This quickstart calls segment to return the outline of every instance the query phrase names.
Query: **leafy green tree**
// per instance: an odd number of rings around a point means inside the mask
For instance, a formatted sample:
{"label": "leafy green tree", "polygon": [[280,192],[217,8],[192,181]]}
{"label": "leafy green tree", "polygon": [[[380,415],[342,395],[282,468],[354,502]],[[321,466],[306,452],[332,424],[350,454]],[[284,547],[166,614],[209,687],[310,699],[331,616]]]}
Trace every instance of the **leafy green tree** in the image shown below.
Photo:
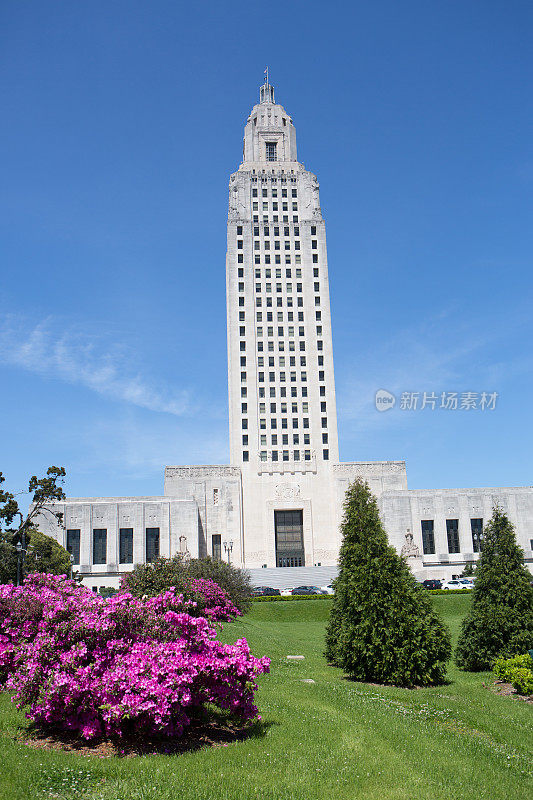
{"label": "leafy green tree", "polygon": [[17,552],[12,540],[12,533],[2,531],[0,534],[0,583],[8,583],[16,581],[17,569]]}
{"label": "leafy green tree", "polygon": [[500,508],[496,507],[490,520],[484,528],[482,552],[478,562],[470,612],[464,620],[456,652],[456,663],[465,670],[477,671],[490,669],[496,657],[509,657],[526,652],[533,647],[533,588],[531,584],[531,575],[524,564],[524,553],[517,543],[513,525]]}
{"label": "leafy green tree", "polygon": [[[61,562],[62,555],[55,547],[44,540],[52,541],[65,553],[64,549],[49,537],[39,538],[44,536],[33,529],[33,521],[41,514],[50,514],[62,525],[63,514],[54,510],[50,505],[65,498],[63,487],[66,472],[64,468],[50,466],[43,478],[32,476],[29,481],[28,492],[31,496],[31,506],[26,516],[21,512],[16,496],[12,493],[0,488],[0,579],[4,582],[17,580],[17,565],[27,559],[32,532],[36,538],[37,548],[36,552],[42,551],[43,560],[39,567],[42,571],[54,572]],[[67,570],[62,569],[58,574],[68,573],[70,569],[70,559],[67,554],[69,561]],[[0,487],[6,480],[0,471]],[[42,569],[47,564],[51,564],[49,570]],[[18,516],[18,524],[12,525]],[[16,567],[13,574],[13,563]]]}
{"label": "leafy green tree", "polygon": [[226,591],[234,605],[243,613],[249,609],[251,600],[251,587],[248,573],[228,563],[207,557],[196,559],[185,559],[179,553],[170,559],[161,557],[151,563],[136,565],[133,570],[122,579],[122,588],[138,597],[155,595],[173,586],[179,589],[186,586],[189,578],[201,578],[210,579]]}
{"label": "leafy green tree", "polygon": [[476,566],[474,562],[467,562],[462,572],[460,577],[472,577],[476,575]]}
{"label": "leafy green tree", "polygon": [[347,489],[342,526],[343,539],[339,559],[339,575],[336,581],[334,599],[326,634],[326,656],[331,663],[343,669],[356,680],[404,686],[429,685],[442,682],[445,676],[446,663],[451,653],[450,634],[434,611],[429,597],[417,584],[406,562],[388,543],[387,536],[380,519],[376,500],[365,481],[358,479]]}
{"label": "leafy green tree", "polygon": [[30,531],[31,535],[30,546],[25,562],[25,570],[27,573],[34,572],[41,572],[50,573],[58,575],[70,575],[71,563],[70,555],[64,547],[53,538],[44,534],[38,530],[34,529]]}

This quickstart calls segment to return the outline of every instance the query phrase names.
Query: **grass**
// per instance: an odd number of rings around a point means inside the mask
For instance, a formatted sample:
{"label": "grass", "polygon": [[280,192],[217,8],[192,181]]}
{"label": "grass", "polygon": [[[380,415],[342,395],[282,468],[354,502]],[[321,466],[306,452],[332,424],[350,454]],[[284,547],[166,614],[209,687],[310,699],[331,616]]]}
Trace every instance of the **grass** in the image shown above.
{"label": "grass", "polygon": [[[272,674],[262,677],[257,698],[264,722],[249,739],[224,746],[208,748],[179,755],[153,755],[129,759],[83,757],[70,753],[32,749],[13,739],[26,725],[23,715],[14,710],[5,694],[0,700],[0,799],[47,798],[99,800],[310,800],[414,800],[454,800],[465,797],[487,800],[522,800],[532,793],[530,766],[532,706],[513,697],[497,697],[481,685],[490,674],[468,674],[449,666],[449,685],[416,691],[360,684],[345,679],[340,671],[327,665],[322,655],[324,626],[330,603],[301,602],[257,604],[241,621],[226,626],[223,635],[227,641],[246,636],[255,654],[272,657]],[[461,621],[470,601],[469,596],[436,596],[432,599],[456,638]],[[288,654],[305,655],[305,660],[287,662]]]}

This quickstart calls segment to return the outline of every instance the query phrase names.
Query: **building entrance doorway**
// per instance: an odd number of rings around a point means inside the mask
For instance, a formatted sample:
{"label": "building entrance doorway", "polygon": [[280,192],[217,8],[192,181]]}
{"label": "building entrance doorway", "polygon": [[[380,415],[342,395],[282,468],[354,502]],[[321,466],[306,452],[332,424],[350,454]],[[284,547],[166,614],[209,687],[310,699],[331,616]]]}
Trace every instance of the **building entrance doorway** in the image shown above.
{"label": "building entrance doorway", "polygon": [[305,566],[305,557],[303,539],[303,510],[280,510],[274,512],[275,518],[276,567],[292,567]]}

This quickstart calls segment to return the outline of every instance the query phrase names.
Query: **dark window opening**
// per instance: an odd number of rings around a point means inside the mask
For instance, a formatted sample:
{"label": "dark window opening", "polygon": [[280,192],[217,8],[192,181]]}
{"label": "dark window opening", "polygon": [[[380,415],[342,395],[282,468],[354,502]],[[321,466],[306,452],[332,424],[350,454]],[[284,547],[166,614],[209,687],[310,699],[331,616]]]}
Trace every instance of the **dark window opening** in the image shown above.
{"label": "dark window opening", "polygon": [[266,161],[276,161],[276,156],[277,142],[266,142]]}
{"label": "dark window opening", "polygon": [[473,518],[470,520],[471,524],[471,528],[473,548],[474,553],[482,551],[483,539],[483,518]]}
{"label": "dark window opening", "polygon": [[215,534],[211,536],[212,542],[212,558],[219,561],[222,559],[221,540],[221,534]]}
{"label": "dark window opening", "polygon": [[73,556],[73,564],[80,564],[80,529],[68,529],[67,532],[67,544],[66,548],[69,553]]}
{"label": "dark window opening", "polygon": [[160,547],[160,528],[146,528],[146,562],[150,563],[154,561],[159,557]]}
{"label": "dark window opening", "polygon": [[274,512],[275,518],[276,566],[281,567],[305,566],[305,556],[303,540],[303,510],[280,510]]}
{"label": "dark window opening", "polygon": [[133,528],[121,528],[119,534],[119,563],[124,564],[128,564],[133,563]]}
{"label": "dark window opening", "polygon": [[105,564],[107,559],[106,557],[107,539],[107,529],[93,529],[93,564]]}
{"label": "dark window opening", "polygon": [[448,546],[448,553],[460,553],[460,547],[458,525],[459,519],[447,519],[446,523]]}
{"label": "dark window opening", "polygon": [[422,530],[423,552],[425,554],[435,554],[434,522],[434,520],[422,520],[421,523]]}

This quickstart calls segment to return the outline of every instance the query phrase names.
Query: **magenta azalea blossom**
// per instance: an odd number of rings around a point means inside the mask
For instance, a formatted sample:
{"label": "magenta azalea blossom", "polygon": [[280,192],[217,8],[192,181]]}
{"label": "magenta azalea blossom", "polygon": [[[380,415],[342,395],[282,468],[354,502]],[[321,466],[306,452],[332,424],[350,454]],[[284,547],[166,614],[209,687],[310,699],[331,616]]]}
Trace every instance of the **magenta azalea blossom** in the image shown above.
{"label": "magenta azalea blossom", "polygon": [[104,735],[122,735],[133,732],[151,735],[181,736],[197,708],[210,703],[246,721],[259,716],[254,701],[257,675],[269,671],[269,659],[252,657],[245,638],[227,646],[216,641],[216,625],[239,613],[221,588],[209,580],[195,579],[193,591],[202,595],[203,616],[195,616],[197,604],[171,589],[153,598],[140,600],[125,592],[105,599],[63,577],[33,573],[22,586],[0,585],[0,681],[11,691],[18,707],[28,707],[27,717],[41,724],[77,731],[86,739]]}

